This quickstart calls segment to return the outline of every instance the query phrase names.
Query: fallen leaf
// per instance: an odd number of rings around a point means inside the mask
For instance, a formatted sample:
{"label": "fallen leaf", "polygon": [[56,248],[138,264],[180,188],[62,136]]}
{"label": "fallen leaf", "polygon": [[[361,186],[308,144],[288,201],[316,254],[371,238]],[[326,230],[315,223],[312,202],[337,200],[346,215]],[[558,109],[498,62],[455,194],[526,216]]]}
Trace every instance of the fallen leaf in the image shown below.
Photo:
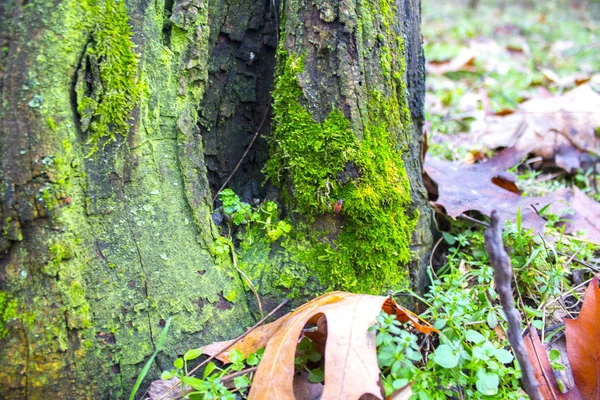
{"label": "fallen leaf", "polygon": [[599,156],[600,140],[595,133],[600,124],[600,95],[593,90],[589,84],[584,84],[564,94],[547,98],[535,98],[522,103],[516,112],[506,116],[488,115],[472,124],[472,132],[471,147],[483,146],[492,149],[503,147],[515,147],[521,150],[526,150],[537,156],[554,163],[559,167],[571,172],[591,163],[593,158],[589,155]]}
{"label": "fallen leaf", "polygon": [[[581,231],[588,240],[598,243],[600,242],[600,204],[589,197],[575,186],[572,190],[564,189],[554,193],[555,202],[552,205],[551,210],[554,214],[559,215],[566,220],[565,225],[565,233],[570,234],[575,234]],[[568,208],[568,212],[563,212],[564,208]]]}
{"label": "fallen leaf", "polygon": [[558,386],[545,349],[538,337],[536,330],[532,326],[524,341],[529,359],[531,363],[542,394],[545,399],[575,400],[584,399],[600,399],[600,289],[598,285],[599,280],[596,276],[590,283],[586,289],[582,308],[576,319],[564,318],[567,355],[575,384],[566,394],[561,393]]}
{"label": "fallen leaf", "polygon": [[[172,400],[179,399],[181,396],[180,379],[177,377],[173,377],[172,379],[166,380],[159,379],[152,382],[149,388],[148,392],[147,397],[144,397],[144,400]],[[175,386],[175,389],[169,392],[170,388]]]}
{"label": "fallen leaf", "polygon": [[475,59],[475,55],[470,49],[466,48],[462,48],[457,56],[451,60],[446,62],[440,63],[426,63],[426,73],[436,75],[441,75],[445,74],[449,72],[466,71],[475,71],[473,66]]}
{"label": "fallen leaf", "polygon": [[429,334],[438,331],[431,326],[425,321],[421,318],[407,309],[398,305],[396,302],[391,300],[387,298],[382,307],[383,311],[389,314],[395,313],[397,319],[401,322],[411,322],[414,327],[422,333]]}
{"label": "fallen leaf", "polygon": [[[248,399],[264,398],[293,399],[295,370],[294,359],[298,340],[306,324],[322,324],[326,321],[326,330],[322,325],[317,331],[322,333],[326,331],[325,364],[325,385],[321,399],[358,398],[364,394],[369,394],[377,398],[382,398],[376,353],[375,332],[369,332],[368,328],[374,325],[381,310],[395,310],[395,315],[402,321],[411,321],[417,329],[430,332],[435,331],[431,326],[386,297],[362,295],[342,292],[331,292],[303,305],[291,313],[245,337],[245,343],[237,343],[232,346],[246,355],[266,345],[264,355],[253,380]],[[204,347],[208,355],[232,342],[222,342]],[[226,363],[228,358],[219,356]]]}
{"label": "fallen leaf", "polygon": [[427,175],[437,183],[437,191],[438,197],[435,203],[443,206],[447,214],[454,219],[466,211],[475,210],[489,216],[493,210],[497,210],[501,219],[515,221],[517,210],[521,207],[521,214],[524,226],[534,229],[538,232],[543,232],[545,222],[530,205],[538,203],[530,198],[523,197],[519,194],[515,183],[516,177],[506,171],[526,156],[527,152],[510,148],[504,150],[488,161],[476,164],[463,165],[441,160],[426,158],[424,167]]}
{"label": "fallen leaf", "polygon": [[317,400],[321,398],[323,391],[324,385],[321,383],[311,383],[308,379],[309,374],[305,371],[301,371],[294,377],[293,386],[293,391],[295,400]]}
{"label": "fallen leaf", "polygon": [[576,187],[572,189],[561,189],[546,196],[538,197],[524,197],[520,195],[513,175],[505,171],[515,165],[524,157],[527,152],[513,148],[507,148],[489,160],[478,164],[464,165],[430,158],[426,158],[424,166],[427,176],[436,183],[438,187],[432,187],[431,181],[427,185],[430,194],[438,196],[433,205],[442,206],[449,216],[456,218],[464,212],[473,210],[489,216],[493,210],[497,210],[501,219],[515,221],[519,208],[521,213],[522,225],[527,228],[533,228],[536,233],[544,233],[545,220],[536,211],[550,204],[550,211],[564,219],[565,232],[571,234],[582,232],[584,237],[594,242],[600,242],[600,203],[596,202]]}
{"label": "fallen leaf", "polygon": [[368,328],[374,325],[376,318],[386,297],[352,295],[348,293],[334,292],[320,297],[302,306],[293,312],[268,343],[252,384],[249,399],[263,398],[282,399],[293,399],[294,359],[298,338],[303,327],[317,314],[325,314],[328,325],[328,334],[325,361],[325,386],[322,398],[358,398],[366,392],[382,398],[379,383],[379,370],[376,357],[375,332],[368,332]]}
{"label": "fallen leaf", "polygon": [[535,328],[531,327],[529,331],[525,336],[524,340],[530,362],[533,368],[535,377],[539,385],[540,391],[544,399],[575,400],[581,400],[583,398],[576,387],[571,388],[571,390],[565,394],[561,393],[559,388],[545,348],[539,338]]}
{"label": "fallen leaf", "polygon": [[577,387],[585,399],[600,399],[600,290],[598,286],[598,277],[595,277],[590,283],[585,291],[582,309],[576,319],[564,318],[567,347],[567,354],[575,382]]}

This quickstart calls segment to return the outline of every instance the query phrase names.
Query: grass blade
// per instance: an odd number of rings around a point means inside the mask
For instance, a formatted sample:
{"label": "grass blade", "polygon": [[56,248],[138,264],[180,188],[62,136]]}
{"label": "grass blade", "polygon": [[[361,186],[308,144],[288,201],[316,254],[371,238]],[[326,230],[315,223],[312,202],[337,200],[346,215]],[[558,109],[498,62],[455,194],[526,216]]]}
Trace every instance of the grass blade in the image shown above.
{"label": "grass blade", "polygon": [[144,366],[137,379],[130,395],[129,400],[133,400],[140,386],[148,372],[151,366],[154,359],[160,350],[161,351],[169,329],[172,318],[171,316],[166,323],[165,327],[161,333],[160,337],[154,353],[153,354]]}

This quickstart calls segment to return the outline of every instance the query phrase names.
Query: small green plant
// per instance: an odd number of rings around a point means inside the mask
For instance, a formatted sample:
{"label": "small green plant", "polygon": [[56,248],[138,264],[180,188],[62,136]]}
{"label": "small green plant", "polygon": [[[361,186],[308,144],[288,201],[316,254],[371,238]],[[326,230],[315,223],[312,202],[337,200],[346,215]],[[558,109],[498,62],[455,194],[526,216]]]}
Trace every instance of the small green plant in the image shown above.
{"label": "small green plant", "polygon": [[417,340],[417,336],[407,331],[395,316],[382,312],[377,318],[377,324],[370,328],[370,331],[376,330],[376,339],[378,363],[381,370],[381,376],[386,396],[412,382],[421,372],[414,363],[421,362],[422,358]]}
{"label": "small green plant", "polygon": [[324,381],[324,371],[321,365],[315,368],[309,368],[310,365],[322,361],[322,356],[316,349],[315,343],[305,336],[297,346],[295,361],[295,371],[305,370],[308,374],[308,380],[313,383],[320,383]]}
{"label": "small green plant", "polygon": [[[404,379],[413,380],[414,399],[443,399],[454,396],[466,398],[515,399],[520,398],[520,372],[511,352],[504,348],[508,346],[507,339],[498,336],[496,332],[504,322],[496,300],[497,295],[493,289],[487,272],[475,275],[469,272],[465,273],[451,266],[449,273],[438,279],[433,278],[431,289],[424,299],[430,304],[429,315],[435,321],[434,326],[440,330],[440,343],[436,349],[413,375]],[[395,384],[401,385],[404,381]]]}
{"label": "small green plant", "polygon": [[[219,194],[222,205],[222,209],[228,223],[237,226],[245,225],[249,226],[253,224],[261,227],[266,232],[267,236],[271,242],[275,242],[280,238],[288,234],[292,231],[292,226],[284,220],[279,219],[278,204],[272,201],[266,201],[259,206],[254,208],[247,203],[241,201],[237,195],[230,189],[225,189]],[[248,235],[253,235],[254,233],[250,226],[244,233]]]}
{"label": "small green plant", "polygon": [[236,226],[247,223],[252,215],[252,209],[250,205],[244,202],[240,201],[239,197],[230,189],[224,189],[220,194],[220,199],[223,204],[223,211],[226,217]]}
{"label": "small green plant", "polygon": [[[163,371],[161,379],[168,380],[178,376],[181,387],[181,391],[184,399],[217,399],[236,400],[236,392],[243,394],[247,391],[251,383],[250,371],[246,374],[240,372],[249,367],[254,367],[258,365],[265,349],[260,349],[255,353],[251,353],[247,358],[238,350],[233,350],[230,354],[231,364],[224,368],[220,368],[213,362],[208,363],[205,367],[201,378],[193,376],[188,376],[188,362],[194,360],[202,354],[202,349],[193,349],[186,352],[182,357],[178,358],[174,361],[173,368],[169,371]],[[231,380],[235,389],[231,389],[229,385],[225,385]]]}

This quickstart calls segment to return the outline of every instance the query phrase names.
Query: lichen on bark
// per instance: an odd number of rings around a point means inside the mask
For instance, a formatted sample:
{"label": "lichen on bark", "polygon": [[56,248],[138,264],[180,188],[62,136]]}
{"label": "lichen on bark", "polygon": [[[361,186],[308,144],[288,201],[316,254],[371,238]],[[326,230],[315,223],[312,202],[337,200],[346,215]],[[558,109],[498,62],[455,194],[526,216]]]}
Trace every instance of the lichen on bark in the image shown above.
{"label": "lichen on bark", "polygon": [[[159,376],[161,366],[186,350],[213,340],[224,339],[254,322],[243,297],[242,283],[227,259],[215,258],[209,251],[216,232],[210,217],[211,196],[205,174],[201,139],[197,132],[197,108],[207,79],[208,11],[204,1],[178,2],[46,0],[26,5],[12,4],[1,17],[11,19],[10,48],[0,73],[4,84],[0,109],[2,168],[2,229],[0,273],[1,333],[0,357],[7,363],[0,373],[0,398],[125,398],[169,316],[174,317],[165,350],[153,365],[148,378]],[[90,122],[100,122],[107,89],[115,96],[105,110],[118,118],[105,120],[108,136],[99,135],[99,147],[89,138],[95,134],[82,128],[84,96],[77,96],[77,76],[86,84],[100,83],[98,103]],[[124,65],[110,67],[111,77],[101,74],[108,57],[97,40],[119,52]],[[118,24],[96,31],[95,25],[116,17]],[[128,87],[137,80],[140,90]]]}

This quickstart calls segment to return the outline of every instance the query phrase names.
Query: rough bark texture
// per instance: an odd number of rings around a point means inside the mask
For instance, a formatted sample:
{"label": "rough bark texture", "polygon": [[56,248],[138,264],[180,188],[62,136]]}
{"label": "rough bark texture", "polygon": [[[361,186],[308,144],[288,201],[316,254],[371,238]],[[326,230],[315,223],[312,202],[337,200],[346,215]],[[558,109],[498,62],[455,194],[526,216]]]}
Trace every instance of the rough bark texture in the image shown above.
{"label": "rough bark texture", "polygon": [[[374,193],[373,209],[384,211],[385,218],[407,218],[396,222],[412,235],[410,249],[399,249],[399,273],[410,263],[413,283],[419,285],[424,255],[431,241],[420,170],[423,82],[423,61],[420,43],[418,1],[358,0],[286,0],[278,17],[272,0],[76,0],[10,0],[0,2],[0,329],[0,397],[9,399],[38,398],[126,398],[144,361],[150,357],[167,317],[174,318],[165,348],[152,367],[150,379],[187,349],[235,335],[253,323],[246,289],[227,256],[215,251],[215,241],[220,234],[211,217],[212,197],[233,169],[266,114],[268,119],[259,138],[229,185],[247,201],[276,193],[263,184],[262,168],[269,157],[279,160],[279,144],[284,138],[282,105],[273,106],[274,132],[271,136],[271,91],[280,94],[287,61],[303,56],[303,70],[286,76],[302,90],[295,100],[308,111],[315,124],[323,123],[333,110],[341,110],[338,123],[350,126],[356,152],[368,132],[389,132],[380,138],[399,190],[399,212],[392,214]],[[260,287],[273,298],[281,298],[286,289],[313,276],[306,250],[312,239],[305,239],[298,254],[278,256],[275,248],[289,250],[291,245],[260,242],[262,249],[253,255],[268,257],[270,271],[256,270],[257,264],[246,260],[247,273],[262,282],[265,274],[280,280],[279,293]],[[308,233],[328,227],[326,247],[334,254],[345,217],[351,226],[354,200],[346,198],[341,214],[331,212],[332,195],[316,208],[293,209],[295,194],[289,164],[274,162],[269,171],[278,171],[289,214],[316,214]],[[334,175],[348,188],[368,172],[358,160],[348,159]],[[370,265],[352,272],[357,279],[377,267]],[[283,27],[277,71],[278,23]],[[294,279],[284,279],[287,271],[295,271]]]}
{"label": "rough bark texture", "polygon": [[410,281],[419,288],[423,281],[422,268],[431,242],[430,215],[421,178],[421,158],[424,82],[423,55],[421,46],[419,2],[386,0],[363,1],[287,0],[283,8],[282,39],[279,52],[274,95],[274,131],[270,138],[271,154],[265,173],[283,190],[290,211],[316,218],[310,230],[322,233],[320,242],[329,242],[326,249],[315,258],[324,262],[321,275],[330,275],[334,285],[352,290],[377,291],[398,287],[409,282],[406,266],[412,262]]}

